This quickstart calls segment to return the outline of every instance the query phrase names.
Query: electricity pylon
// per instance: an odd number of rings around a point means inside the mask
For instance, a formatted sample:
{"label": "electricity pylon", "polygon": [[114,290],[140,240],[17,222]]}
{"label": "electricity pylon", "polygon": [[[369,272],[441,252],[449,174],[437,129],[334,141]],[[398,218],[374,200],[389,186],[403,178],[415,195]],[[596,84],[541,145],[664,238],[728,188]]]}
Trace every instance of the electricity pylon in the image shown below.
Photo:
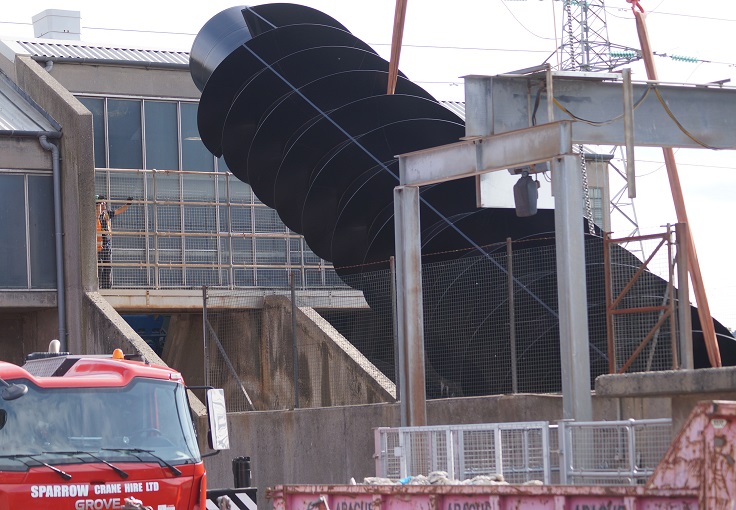
{"label": "electricity pylon", "polygon": [[616,68],[641,58],[640,51],[628,47],[611,43],[608,37],[604,0],[562,0],[564,7],[562,21],[562,42],[560,46],[561,59],[560,64],[560,70],[589,71],[611,71]]}
{"label": "electricity pylon", "polygon": [[[560,54],[560,70],[588,72],[610,72],[617,68],[637,60],[641,58],[641,51],[609,42],[604,0],[561,0],[564,5],[562,21],[562,41],[559,48]],[[607,193],[611,198],[611,211],[620,213],[632,226],[628,236],[634,236],[640,234],[633,199],[628,199],[627,187],[624,183],[624,188],[616,193]],[[584,157],[580,159],[583,175],[585,200],[588,218],[592,222],[587,174]],[[605,229],[610,229],[610,225],[599,225]],[[626,165],[625,155],[621,164]],[[583,152],[584,148],[580,146],[579,151]]]}

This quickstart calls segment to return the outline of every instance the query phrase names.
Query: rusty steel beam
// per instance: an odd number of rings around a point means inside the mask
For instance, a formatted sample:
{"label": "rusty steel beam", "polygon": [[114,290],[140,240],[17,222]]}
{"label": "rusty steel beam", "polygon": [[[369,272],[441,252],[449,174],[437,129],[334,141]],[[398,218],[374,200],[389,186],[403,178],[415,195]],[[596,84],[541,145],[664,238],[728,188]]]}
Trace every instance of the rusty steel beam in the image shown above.
{"label": "rusty steel beam", "polygon": [[[689,231],[687,249],[689,269],[697,302],[697,308],[710,363],[712,367],[722,367],[719,347],[716,339],[714,327],[705,290],[694,241],[691,230]],[[663,147],[663,153],[678,222],[686,225],[689,230],[689,223],[678,173],[673,148]],[[646,25],[644,13],[634,9],[637,31],[642,47],[642,54],[648,78],[652,80],[658,80]]]}
{"label": "rusty steel beam", "polygon": [[669,306],[653,305],[654,306],[639,307],[623,309],[616,309],[609,311],[613,315],[621,315],[641,313],[646,313],[664,311],[669,310]]}
{"label": "rusty steel beam", "polygon": [[655,325],[650,330],[646,337],[642,341],[635,351],[631,355],[624,365],[619,369],[618,373],[623,374],[629,367],[658,331],[667,319],[671,317],[669,310],[667,310],[659,319]]}
{"label": "rusty steel beam", "polygon": [[388,95],[394,94],[398,77],[398,68],[402,43],[405,19],[408,0],[397,0],[396,5],[393,30],[391,52],[389,64],[387,91]]}

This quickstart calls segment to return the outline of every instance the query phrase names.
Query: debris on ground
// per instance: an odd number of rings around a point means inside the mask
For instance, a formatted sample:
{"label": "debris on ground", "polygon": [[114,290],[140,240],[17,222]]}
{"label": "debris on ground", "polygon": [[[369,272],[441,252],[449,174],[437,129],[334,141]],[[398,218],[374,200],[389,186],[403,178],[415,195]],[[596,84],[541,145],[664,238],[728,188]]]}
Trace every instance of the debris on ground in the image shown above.
{"label": "debris on ground", "polygon": [[[469,479],[463,480],[457,480],[449,478],[448,473],[443,471],[435,471],[429,473],[427,476],[423,475],[410,476],[396,481],[388,478],[378,477],[368,477],[364,479],[363,484],[368,485],[508,485],[502,474],[479,475]],[[525,483],[525,485],[542,485],[542,481],[535,480]]]}

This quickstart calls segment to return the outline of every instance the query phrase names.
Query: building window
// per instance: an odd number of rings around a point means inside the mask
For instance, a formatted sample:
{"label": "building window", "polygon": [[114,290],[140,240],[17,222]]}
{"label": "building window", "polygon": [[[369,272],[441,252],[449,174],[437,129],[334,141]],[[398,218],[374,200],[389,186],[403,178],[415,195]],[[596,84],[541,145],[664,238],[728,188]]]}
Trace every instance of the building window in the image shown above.
{"label": "building window", "polygon": [[205,171],[214,171],[214,160],[212,155],[205,147],[200,138],[197,126],[197,105],[192,103],[181,103],[181,127],[182,149],[182,170]]}
{"label": "building window", "polygon": [[96,193],[108,197],[108,207],[115,210],[132,199],[132,205],[121,215],[113,218],[112,262],[113,288],[192,288],[204,285],[217,287],[244,286],[288,286],[290,271],[294,273],[296,285],[342,286],[331,266],[314,255],[300,237],[285,226],[275,211],[262,204],[253,194],[249,185],[235,178],[222,158],[215,158],[202,143],[197,126],[197,103],[164,99],[80,97],[80,101],[93,113]]}
{"label": "building window", "polygon": [[175,170],[179,168],[177,125],[177,106],[176,102],[145,101],[145,127],[146,169]]}
{"label": "building window", "polygon": [[54,215],[53,181],[51,176],[45,175],[28,175],[26,179],[28,194],[28,222],[29,248],[28,252],[31,270],[31,289],[55,289],[57,284],[55,260]]}
{"label": "building window", "polygon": [[0,246],[0,260],[4,260],[4,267],[0,274],[0,289],[43,289],[52,290],[56,288],[53,194],[52,175],[16,173],[0,173],[0,236],[4,241]]}
{"label": "building window", "polygon": [[95,167],[100,168],[107,167],[106,160],[106,153],[104,117],[104,100],[96,98],[80,98],[80,101],[89,109],[93,116],[94,138],[94,151]]}
{"label": "building window", "polygon": [[107,106],[108,140],[109,162],[110,168],[119,168],[138,169],[143,168],[142,155],[141,101],[135,100],[108,99]]}
{"label": "building window", "polygon": [[604,208],[603,199],[602,188],[598,187],[589,187],[589,196],[593,218],[594,223],[603,229],[603,206]]}

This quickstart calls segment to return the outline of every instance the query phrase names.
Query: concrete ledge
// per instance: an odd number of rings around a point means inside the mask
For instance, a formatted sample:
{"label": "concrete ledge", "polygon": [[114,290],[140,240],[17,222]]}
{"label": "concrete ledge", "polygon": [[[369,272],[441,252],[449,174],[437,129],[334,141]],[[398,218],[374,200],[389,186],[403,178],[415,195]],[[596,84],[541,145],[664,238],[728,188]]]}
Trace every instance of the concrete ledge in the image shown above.
{"label": "concrete ledge", "polygon": [[736,367],[726,367],[691,370],[665,371],[616,375],[602,375],[595,379],[595,390],[597,395],[607,397],[656,397],[681,396],[689,394],[736,393]]}
{"label": "concrete ledge", "polygon": [[[143,313],[186,312],[201,312],[203,307],[203,296],[201,290],[176,289],[163,290],[145,289],[106,289],[99,292],[119,312]],[[265,298],[272,295],[289,296],[290,290],[275,291],[261,288],[232,290],[208,289],[208,309],[262,309]],[[297,301],[300,306],[306,306],[317,309],[325,308],[334,309],[368,309],[362,292],[351,289],[341,290],[327,290],[311,289],[296,291]]]}
{"label": "concrete ledge", "polygon": [[0,291],[0,308],[10,308],[24,310],[33,310],[51,308],[56,308],[57,304],[57,291],[44,291],[28,290]]}

